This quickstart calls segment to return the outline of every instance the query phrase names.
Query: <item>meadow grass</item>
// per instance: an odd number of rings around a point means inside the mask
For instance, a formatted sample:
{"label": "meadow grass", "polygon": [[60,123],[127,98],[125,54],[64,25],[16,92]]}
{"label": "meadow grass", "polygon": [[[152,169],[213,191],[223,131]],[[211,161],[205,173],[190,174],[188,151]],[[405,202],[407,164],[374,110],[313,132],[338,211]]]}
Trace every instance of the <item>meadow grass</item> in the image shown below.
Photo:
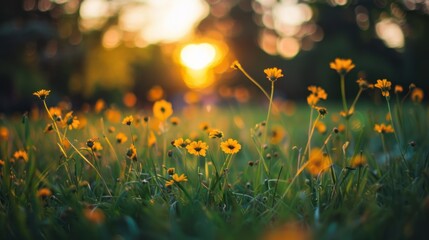
{"label": "meadow grass", "polygon": [[[153,105],[153,111],[107,108],[101,103],[92,109],[73,113],[65,107],[52,108],[49,104],[49,91],[35,91],[41,109],[19,119],[9,116],[1,120],[0,230],[2,239],[107,238],[144,239],[425,239],[429,218],[429,150],[428,107],[421,102],[424,93],[415,93],[417,88],[411,85],[409,93],[396,90],[390,95],[390,87],[383,83],[372,85],[366,82],[359,82],[360,89],[351,105],[347,105],[345,92],[342,93],[343,104],[335,102],[321,102],[328,97],[321,87],[309,87],[308,104],[287,102],[273,99],[274,82],[282,80],[281,70],[275,68],[266,70],[268,80],[272,82],[271,92],[262,92],[267,98],[267,104],[227,104],[220,106],[189,105],[180,110],[174,109],[172,104],[164,100],[158,101]],[[354,64],[341,60],[330,67],[339,72],[342,82]],[[371,91],[362,102],[357,101],[364,90]]]}

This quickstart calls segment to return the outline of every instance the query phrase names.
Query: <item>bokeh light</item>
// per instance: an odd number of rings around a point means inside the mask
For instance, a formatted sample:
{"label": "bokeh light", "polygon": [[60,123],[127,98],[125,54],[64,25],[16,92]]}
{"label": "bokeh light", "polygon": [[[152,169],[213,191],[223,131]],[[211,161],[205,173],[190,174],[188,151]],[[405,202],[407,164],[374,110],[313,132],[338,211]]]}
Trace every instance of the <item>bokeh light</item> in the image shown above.
{"label": "bokeh light", "polygon": [[396,48],[398,49],[403,47],[405,42],[404,35],[404,34],[399,24],[397,23],[393,20],[389,18],[388,19],[384,19],[380,21],[376,24],[376,32],[379,38],[383,40],[386,45],[391,48]]}
{"label": "bokeh light", "polygon": [[284,0],[280,1],[262,0],[255,0],[253,7],[255,12],[257,12],[260,16],[260,22],[265,28],[260,32],[259,39],[259,45],[265,52],[271,55],[279,55],[288,59],[294,58],[302,50],[308,51],[312,49],[313,43],[323,39],[323,32],[313,21],[313,9],[306,3],[301,3],[297,0]]}
{"label": "bokeh light", "polygon": [[209,67],[214,61],[216,56],[216,50],[214,46],[208,43],[203,43],[199,44],[190,44],[184,47],[181,51],[180,56],[182,64],[191,69],[198,70]]}

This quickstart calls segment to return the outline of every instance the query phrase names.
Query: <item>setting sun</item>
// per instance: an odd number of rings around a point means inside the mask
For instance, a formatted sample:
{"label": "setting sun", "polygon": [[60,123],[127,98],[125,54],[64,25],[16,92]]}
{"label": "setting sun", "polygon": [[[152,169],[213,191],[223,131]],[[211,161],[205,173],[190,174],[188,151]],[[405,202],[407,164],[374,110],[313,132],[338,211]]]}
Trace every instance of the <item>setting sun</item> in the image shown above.
{"label": "setting sun", "polygon": [[189,68],[196,70],[204,69],[211,65],[214,61],[216,56],[216,50],[214,46],[208,43],[204,43],[200,44],[191,44],[187,45],[181,50],[180,54],[180,58],[183,65]]}

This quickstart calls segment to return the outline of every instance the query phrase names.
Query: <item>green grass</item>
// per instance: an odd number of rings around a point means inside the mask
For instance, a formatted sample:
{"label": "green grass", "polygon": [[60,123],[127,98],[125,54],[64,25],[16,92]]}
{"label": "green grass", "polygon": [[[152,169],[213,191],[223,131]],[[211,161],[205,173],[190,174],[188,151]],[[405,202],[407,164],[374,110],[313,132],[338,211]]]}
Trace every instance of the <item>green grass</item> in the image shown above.
{"label": "green grass", "polygon": [[[2,177],[0,183],[0,231],[2,239],[109,238],[140,239],[258,239],[281,232],[284,240],[293,233],[316,239],[425,239],[429,218],[429,140],[428,109],[426,105],[406,101],[404,106],[393,103],[392,108],[395,127],[399,143],[391,132],[382,135],[373,131],[375,123],[386,123],[387,108],[384,102],[359,105],[350,120],[348,138],[344,132],[334,133],[332,129],[346,123],[344,119],[331,120],[341,109],[341,103],[327,103],[328,115],[321,120],[327,127],[326,133],[315,132],[311,140],[311,148],[320,147],[332,159],[332,166],[314,177],[304,167],[309,157],[303,157],[308,138],[310,106],[297,104],[292,115],[283,108],[272,114],[268,127],[281,126],[286,134],[278,144],[268,144],[264,148],[262,139],[266,128],[261,125],[266,116],[266,108],[252,104],[215,106],[209,111],[203,107],[188,107],[183,112],[175,109],[175,115],[182,119],[178,126],[169,125],[163,132],[155,128],[156,144],[152,146],[147,145],[152,117],[152,112],[144,112],[141,116],[149,116],[149,123],[128,126],[108,121],[103,113],[80,113],[79,118],[85,117],[88,123],[82,129],[66,131],[66,136],[73,146],[67,148],[60,145],[56,132],[42,133],[47,123],[51,123],[45,111],[41,111],[41,117],[16,119],[11,116],[3,119],[1,125],[9,130],[9,138],[1,140]],[[231,138],[238,140],[242,147],[238,154],[230,156],[231,164],[227,171],[220,171],[227,157],[219,147],[221,140],[208,138],[208,134],[197,126],[202,122],[208,122],[209,126],[224,131],[224,140]],[[183,149],[173,147],[169,142],[180,137],[202,140],[209,145],[206,157],[192,156]],[[164,183],[172,178],[166,172],[172,166],[179,175],[183,173],[189,178],[187,182],[176,183],[167,188]],[[131,143],[131,135],[136,135],[137,162],[126,157]],[[102,151],[94,152],[85,146],[89,138],[97,138],[103,147]],[[351,159],[363,153],[368,162],[361,167],[351,168]],[[20,149],[27,150],[29,161],[17,160],[12,164],[14,152]],[[120,145],[114,138],[119,131],[128,135],[128,141]],[[40,188],[49,188],[53,195],[44,198],[36,195]],[[86,216],[92,212],[104,215],[97,221]],[[122,116],[132,115],[136,118],[140,112],[128,109]],[[113,134],[107,130],[112,125],[116,130]],[[263,161],[265,161],[268,171],[264,170]],[[249,161],[260,163],[250,166]],[[346,138],[350,143],[345,149]],[[416,146],[409,145],[412,140]],[[313,122],[317,115],[314,111]]]}

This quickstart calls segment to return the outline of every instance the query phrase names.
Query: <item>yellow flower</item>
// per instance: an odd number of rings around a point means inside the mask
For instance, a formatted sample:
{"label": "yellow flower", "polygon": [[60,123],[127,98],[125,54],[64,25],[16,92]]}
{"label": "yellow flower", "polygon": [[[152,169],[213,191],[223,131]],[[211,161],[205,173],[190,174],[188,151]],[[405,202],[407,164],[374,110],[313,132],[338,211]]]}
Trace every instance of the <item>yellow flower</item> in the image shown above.
{"label": "yellow flower", "polygon": [[156,145],[156,137],[153,131],[150,131],[148,141],[148,146],[151,147],[155,145]]}
{"label": "yellow flower", "polygon": [[122,143],[126,142],[128,138],[127,137],[124,133],[120,132],[116,135],[116,139],[118,143]]}
{"label": "yellow flower", "polygon": [[2,126],[1,128],[0,126],[0,140],[7,140],[9,137],[9,132],[8,128]]}
{"label": "yellow flower", "polygon": [[103,148],[100,142],[95,142],[93,147],[91,148],[95,151],[101,151]]}
{"label": "yellow flower", "polygon": [[209,132],[209,138],[223,138],[224,135],[223,132],[218,129],[211,129]]}
{"label": "yellow flower", "polygon": [[279,69],[275,67],[273,68],[268,68],[264,70],[264,72],[266,75],[267,79],[271,81],[275,81],[279,78],[283,77],[284,75],[282,73],[282,69]]}
{"label": "yellow flower", "polygon": [[186,175],[182,174],[179,176],[176,172],[172,177],[173,179],[166,182],[165,186],[167,187],[173,185],[175,183],[183,182],[187,182],[188,180]]}
{"label": "yellow flower", "polygon": [[161,101],[156,101],[153,107],[153,112],[155,117],[161,121],[163,121],[165,120],[173,114],[172,104],[171,103],[164,100],[159,100]]}
{"label": "yellow flower", "polygon": [[363,155],[358,155],[354,157],[353,157],[351,161],[351,166],[354,168],[360,167],[364,166],[367,162],[366,157]]}
{"label": "yellow flower", "polygon": [[49,95],[50,91],[50,90],[41,89],[41,90],[34,92],[33,95],[38,97],[42,100],[45,100],[48,95]]}
{"label": "yellow flower", "polygon": [[204,142],[200,141],[196,142],[197,141],[194,141],[192,142],[186,146],[186,148],[190,154],[192,154],[196,156],[206,156],[206,150],[208,149],[208,145]]}
{"label": "yellow flower", "polygon": [[314,109],[316,109],[321,117],[322,118],[324,118],[327,113],[328,113],[326,108],[324,107],[315,106]]}
{"label": "yellow flower", "polygon": [[376,84],[374,86],[380,89],[384,97],[388,97],[390,96],[389,92],[391,88],[391,82],[386,79],[378,79]]}
{"label": "yellow flower", "polygon": [[180,119],[177,117],[173,117],[170,119],[170,123],[174,126],[176,126],[180,123]]}
{"label": "yellow flower", "polygon": [[271,144],[278,144],[282,142],[285,136],[285,131],[283,127],[276,125],[278,126],[273,126],[271,130],[270,141]]}
{"label": "yellow flower", "polygon": [[189,139],[184,140],[183,138],[179,138],[177,139],[173,141],[172,140],[172,145],[179,148],[183,148],[187,146],[187,145],[191,143],[191,140]]}
{"label": "yellow flower", "polygon": [[44,198],[50,197],[52,194],[51,190],[47,188],[41,188],[41,190],[40,188],[36,194],[37,197]]}
{"label": "yellow flower", "polygon": [[80,122],[77,118],[76,116],[73,116],[73,112],[71,111],[67,113],[63,121],[63,125],[68,126],[70,130],[75,129],[77,129],[79,126]]}
{"label": "yellow flower", "polygon": [[91,208],[86,208],[83,213],[83,214],[87,220],[95,224],[101,224],[103,221],[104,223],[105,216],[103,212],[103,211],[98,208],[90,209]]}
{"label": "yellow flower", "polygon": [[173,175],[175,172],[175,168],[168,168],[167,171],[168,175]]}
{"label": "yellow flower", "polygon": [[317,131],[321,134],[325,134],[327,130],[327,129],[326,125],[322,122],[320,121],[318,121],[315,127]]}
{"label": "yellow flower", "polygon": [[201,122],[199,125],[199,128],[204,131],[209,131],[210,130],[209,123],[205,122]]}
{"label": "yellow flower", "polygon": [[374,132],[375,131],[379,133],[393,133],[394,131],[393,127],[389,124],[390,125],[386,125],[382,123],[383,124],[375,124],[374,128]]}
{"label": "yellow flower", "polygon": [[221,142],[221,147],[222,151],[226,153],[227,154],[235,154],[239,152],[241,148],[241,146],[238,142],[237,140],[234,140],[230,138],[227,141]]}
{"label": "yellow flower", "polygon": [[165,184],[165,187],[167,187],[171,186],[175,183],[174,180],[167,180]]}
{"label": "yellow flower", "polygon": [[422,89],[420,88],[414,88],[411,94],[411,97],[412,101],[417,102],[422,102],[424,95],[424,93]]}
{"label": "yellow flower", "polygon": [[315,106],[318,102],[321,99],[326,100],[327,98],[327,94],[323,88],[315,86],[309,86],[308,89],[311,93],[310,94],[307,98],[307,101],[310,106]]}
{"label": "yellow flower", "polygon": [[94,109],[94,110],[96,113],[100,113],[105,107],[106,104],[104,100],[102,99],[98,99],[95,104]]}
{"label": "yellow flower", "polygon": [[118,110],[114,108],[110,108],[105,111],[105,113],[107,120],[111,122],[116,123],[120,122],[121,118],[121,114]]}
{"label": "yellow flower", "polygon": [[397,94],[403,92],[403,87],[400,85],[395,85],[394,91],[396,95]]}
{"label": "yellow flower", "polygon": [[318,96],[317,98],[316,95],[312,94],[310,94],[307,98],[307,103],[311,106],[315,106],[319,100]]}
{"label": "yellow flower", "polygon": [[61,121],[61,118],[62,112],[61,108],[57,107],[50,107],[49,110],[49,112],[52,117],[55,121]]}
{"label": "yellow flower", "polygon": [[122,122],[122,124],[130,126],[134,120],[133,116],[131,115],[126,117],[125,117]]}
{"label": "yellow flower", "polygon": [[363,78],[359,78],[356,82],[357,82],[359,86],[362,90],[366,90],[366,89],[370,88],[370,84],[364,79]]}
{"label": "yellow flower", "polygon": [[236,60],[231,64],[231,68],[236,69],[237,69],[241,68],[241,64]]}
{"label": "yellow flower", "polygon": [[310,153],[309,156],[308,164],[306,167],[307,170],[311,175],[316,176],[327,169],[331,166],[331,160],[328,155],[323,153],[321,149],[317,148],[313,148]]}
{"label": "yellow flower", "polygon": [[126,152],[127,157],[135,161],[137,160],[137,154],[135,146],[132,143],[129,149],[128,147],[127,154]]}
{"label": "yellow flower", "polygon": [[152,102],[162,99],[162,98],[164,95],[164,91],[162,87],[158,85],[154,85],[148,92],[147,95],[147,99]]}
{"label": "yellow flower", "polygon": [[335,61],[330,63],[330,68],[337,71],[338,73],[342,75],[347,73],[352,70],[355,66],[352,62],[352,60],[350,59],[344,59],[336,58]]}
{"label": "yellow flower", "polygon": [[22,150],[20,150],[16,151],[13,155],[13,158],[16,160],[20,160],[20,159],[25,161],[26,163],[29,160],[27,152]]}
{"label": "yellow flower", "polygon": [[71,145],[68,139],[67,138],[63,138],[61,142],[63,147],[67,150],[69,149]]}

